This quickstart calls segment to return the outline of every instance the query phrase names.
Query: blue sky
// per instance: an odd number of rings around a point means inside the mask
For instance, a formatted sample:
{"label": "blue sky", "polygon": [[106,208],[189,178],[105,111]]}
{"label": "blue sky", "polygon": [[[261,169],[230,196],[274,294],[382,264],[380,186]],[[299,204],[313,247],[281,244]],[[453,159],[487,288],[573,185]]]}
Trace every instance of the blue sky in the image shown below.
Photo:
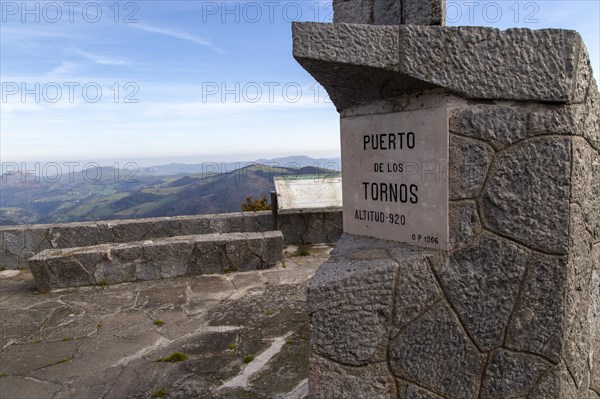
{"label": "blue sky", "polygon": [[[338,115],[323,90],[292,58],[290,25],[292,20],[330,22],[332,10],[330,1],[245,1],[241,2],[178,0],[100,1],[1,1],[0,45],[2,93],[0,131],[0,155],[3,162],[62,161],[114,161],[148,163],[242,160],[298,154],[316,156],[339,156],[339,130]],[[448,25],[482,25],[504,29],[512,27],[576,29],[581,33],[591,54],[595,77],[600,78],[600,1],[556,1],[448,1]],[[30,91],[23,100],[23,89]]]}

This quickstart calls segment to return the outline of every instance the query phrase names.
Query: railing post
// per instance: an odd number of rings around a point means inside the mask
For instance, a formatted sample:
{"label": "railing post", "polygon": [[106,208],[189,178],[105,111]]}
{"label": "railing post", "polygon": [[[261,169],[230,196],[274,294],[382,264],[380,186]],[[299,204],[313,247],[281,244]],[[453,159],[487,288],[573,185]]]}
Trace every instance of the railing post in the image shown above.
{"label": "railing post", "polygon": [[274,190],[270,193],[271,197],[272,218],[272,219],[273,230],[279,230],[278,211],[278,207],[277,194]]}

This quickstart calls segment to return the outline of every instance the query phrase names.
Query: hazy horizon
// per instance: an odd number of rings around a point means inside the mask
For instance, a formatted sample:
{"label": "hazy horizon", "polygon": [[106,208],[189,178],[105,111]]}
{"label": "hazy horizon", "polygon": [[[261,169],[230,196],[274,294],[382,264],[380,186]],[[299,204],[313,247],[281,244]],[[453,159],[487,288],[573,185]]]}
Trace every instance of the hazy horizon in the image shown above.
{"label": "hazy horizon", "polygon": [[[52,175],[61,174],[65,175],[74,171],[78,172],[83,169],[100,167],[107,168],[113,167],[122,169],[129,168],[133,165],[137,168],[147,168],[166,167],[172,165],[192,166],[205,165],[212,169],[216,167],[225,171],[230,171],[231,165],[224,169],[223,164],[235,164],[236,168],[246,166],[265,159],[268,166],[293,167],[297,165],[292,161],[286,163],[278,161],[290,158],[306,157],[317,162],[321,160],[332,160],[339,161],[337,166],[341,170],[341,159],[340,154],[329,156],[313,156],[301,154],[278,156],[267,156],[263,155],[245,159],[232,157],[225,158],[181,157],[176,159],[170,158],[145,158],[134,160],[119,159],[87,160],[32,161],[24,162],[6,161],[1,163],[0,174],[15,172],[28,172],[40,175],[48,174]],[[327,167],[324,161],[323,164],[317,164],[318,167]]]}

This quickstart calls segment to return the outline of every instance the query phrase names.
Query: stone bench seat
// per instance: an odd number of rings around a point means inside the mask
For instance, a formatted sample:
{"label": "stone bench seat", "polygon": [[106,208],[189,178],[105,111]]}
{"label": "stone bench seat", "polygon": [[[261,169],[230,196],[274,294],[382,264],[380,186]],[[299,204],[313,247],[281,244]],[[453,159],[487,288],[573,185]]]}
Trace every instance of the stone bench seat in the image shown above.
{"label": "stone bench seat", "polygon": [[[115,244],[181,236],[252,232],[265,232],[271,230],[273,224],[271,210],[270,211],[246,212],[165,217],[141,219],[109,220],[56,224],[26,225],[0,227],[0,266],[9,269],[17,269],[27,267],[29,259],[36,254],[48,249],[69,249],[106,244]],[[278,228],[283,234],[285,244],[330,243],[337,241],[342,231],[342,209],[320,211],[288,213],[278,217]]]}
{"label": "stone bench seat", "polygon": [[30,258],[29,263],[36,285],[41,290],[92,285],[101,285],[144,280],[154,280],[171,277],[263,269],[274,266],[282,258],[283,236],[279,230],[267,232],[189,235],[125,243],[114,243],[75,248],[47,249]]}

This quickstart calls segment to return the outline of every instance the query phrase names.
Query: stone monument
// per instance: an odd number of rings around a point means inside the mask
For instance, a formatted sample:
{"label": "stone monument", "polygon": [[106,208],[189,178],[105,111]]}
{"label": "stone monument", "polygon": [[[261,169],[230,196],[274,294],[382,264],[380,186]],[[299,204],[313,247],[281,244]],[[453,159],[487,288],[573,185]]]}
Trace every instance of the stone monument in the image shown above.
{"label": "stone monument", "polygon": [[538,399],[600,399],[600,97],[585,46],[577,32],[566,30],[497,29],[476,27],[444,27],[444,2],[436,0],[334,0],[334,23],[293,23],[294,58],[327,90],[341,116],[342,157],[345,231],[328,262],[322,265],[309,285],[310,341],[309,378],[311,398],[485,399],[517,398]]}

